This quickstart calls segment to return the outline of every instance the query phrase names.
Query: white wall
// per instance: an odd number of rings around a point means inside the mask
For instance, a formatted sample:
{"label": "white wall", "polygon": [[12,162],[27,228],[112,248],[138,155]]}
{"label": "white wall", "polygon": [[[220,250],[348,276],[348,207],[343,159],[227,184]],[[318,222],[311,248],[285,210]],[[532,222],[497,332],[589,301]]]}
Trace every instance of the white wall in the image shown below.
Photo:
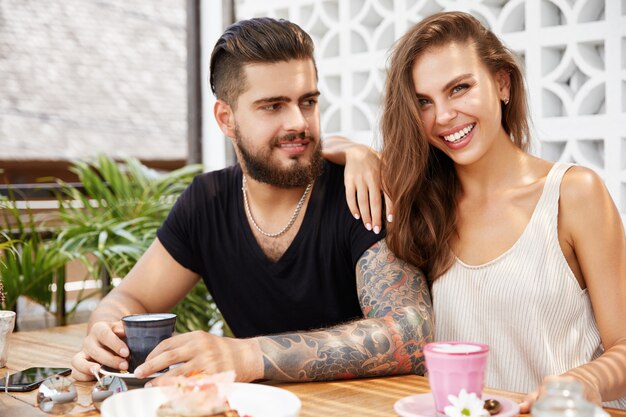
{"label": "white wall", "polygon": [[385,67],[389,49],[410,25],[435,12],[445,10],[463,10],[471,13],[485,23],[525,60],[528,87],[534,125],[534,152],[550,160],[570,161],[593,168],[603,177],[622,214],[626,214],[626,0],[356,0],[236,0],[236,19],[265,16],[286,18],[300,25],[312,35],[317,47],[316,55],[319,68],[322,112],[322,129],[325,134],[339,132],[360,142],[379,146],[378,120],[381,92],[384,85]]}
{"label": "white wall", "polygon": [[201,70],[202,78],[202,110],[203,116],[202,125],[202,161],[205,172],[220,169],[229,164],[226,148],[227,144],[226,140],[218,126],[213,115],[213,107],[215,103],[215,98],[208,83],[209,66],[211,53],[215,44],[229,23],[228,19],[225,15],[229,14],[230,0],[201,0],[200,8],[201,22],[201,36],[202,66]]}

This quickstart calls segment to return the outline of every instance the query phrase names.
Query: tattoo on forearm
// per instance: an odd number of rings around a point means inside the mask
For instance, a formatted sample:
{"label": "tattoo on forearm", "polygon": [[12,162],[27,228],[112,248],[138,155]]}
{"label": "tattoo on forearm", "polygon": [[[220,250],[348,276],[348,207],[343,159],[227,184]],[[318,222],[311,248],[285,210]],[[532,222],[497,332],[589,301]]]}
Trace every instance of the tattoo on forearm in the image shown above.
{"label": "tattoo on forearm", "polygon": [[431,300],[425,278],[419,270],[397,259],[382,242],[373,246],[363,254],[357,265],[357,284],[361,305],[365,319],[323,330],[303,333],[261,337],[260,342],[264,357],[265,378],[269,379],[298,381],[323,380],[409,373],[424,374],[422,347],[424,343],[431,341],[433,329]]}

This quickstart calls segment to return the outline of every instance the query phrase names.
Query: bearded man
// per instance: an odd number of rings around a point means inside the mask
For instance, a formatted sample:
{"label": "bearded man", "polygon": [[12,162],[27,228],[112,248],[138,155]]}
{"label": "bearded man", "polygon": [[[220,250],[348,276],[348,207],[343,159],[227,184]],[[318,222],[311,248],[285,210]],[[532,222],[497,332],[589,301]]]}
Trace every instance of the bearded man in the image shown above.
{"label": "bearded man", "polygon": [[353,217],[344,197],[343,168],[322,159],[316,66],[313,55],[313,44],[308,34],[290,21],[259,18],[237,22],[229,27],[217,42],[211,58],[211,87],[217,99],[213,114],[224,134],[232,140],[239,163],[222,170],[198,175],[179,199],[157,234],[158,238],[119,286],[103,299],[92,316],[82,351],[74,355],[74,377],[80,380],[92,379],[93,368],[102,365],[127,370],[128,354],[120,318],[128,314],[165,311],[173,307],[202,279],[236,338],[225,338],[202,332],[178,334],[160,343],[134,374],[140,379],[176,363],[183,363],[164,374],[170,376],[195,371],[214,372],[235,369],[238,381],[266,380],[305,381],[424,372],[421,346],[432,338],[431,304],[426,281],[419,270],[397,259],[383,243],[384,230],[370,231]]}

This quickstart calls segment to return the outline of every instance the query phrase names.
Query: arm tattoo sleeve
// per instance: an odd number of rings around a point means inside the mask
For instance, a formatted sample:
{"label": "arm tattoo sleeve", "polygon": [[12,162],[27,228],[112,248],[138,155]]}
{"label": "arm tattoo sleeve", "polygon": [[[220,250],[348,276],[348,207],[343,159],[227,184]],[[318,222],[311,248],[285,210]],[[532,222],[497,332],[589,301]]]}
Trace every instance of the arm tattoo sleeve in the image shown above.
{"label": "arm tattoo sleeve", "polygon": [[263,354],[265,378],[286,381],[305,381],[338,379],[412,373],[424,374],[422,345],[432,340],[433,334],[432,307],[428,288],[424,275],[416,268],[396,258],[383,241],[379,242],[368,249],[358,261],[356,271],[359,297],[364,316],[361,320],[318,331],[260,337],[259,341]]}

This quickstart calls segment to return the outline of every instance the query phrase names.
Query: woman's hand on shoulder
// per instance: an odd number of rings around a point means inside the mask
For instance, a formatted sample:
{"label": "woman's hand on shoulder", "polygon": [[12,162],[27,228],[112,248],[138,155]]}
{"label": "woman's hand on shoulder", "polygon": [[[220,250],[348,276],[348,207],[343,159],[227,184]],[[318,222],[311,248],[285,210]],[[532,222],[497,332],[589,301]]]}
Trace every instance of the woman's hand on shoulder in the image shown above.
{"label": "woman's hand on shoulder", "polygon": [[392,221],[392,205],[390,200],[382,190],[382,185],[380,173],[380,157],[371,147],[353,142],[345,138],[337,136],[333,136],[323,140],[323,156],[332,162],[339,164],[345,164],[344,177],[347,204],[354,217],[362,220],[367,229],[379,233],[382,228],[384,211],[386,211],[387,221]]}

